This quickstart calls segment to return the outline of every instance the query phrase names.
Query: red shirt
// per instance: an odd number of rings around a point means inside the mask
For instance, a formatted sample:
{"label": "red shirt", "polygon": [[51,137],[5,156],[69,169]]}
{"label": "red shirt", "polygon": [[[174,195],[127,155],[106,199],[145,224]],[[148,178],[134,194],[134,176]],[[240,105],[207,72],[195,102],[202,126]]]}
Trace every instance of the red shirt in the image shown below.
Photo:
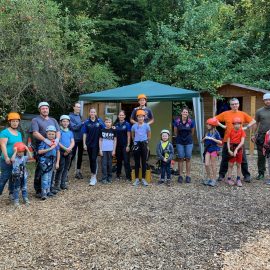
{"label": "red shirt", "polygon": [[242,128],[238,129],[240,130],[234,130],[236,129],[231,130],[230,135],[229,133],[230,143],[236,144],[240,144],[241,140],[241,138],[246,137],[246,134]]}

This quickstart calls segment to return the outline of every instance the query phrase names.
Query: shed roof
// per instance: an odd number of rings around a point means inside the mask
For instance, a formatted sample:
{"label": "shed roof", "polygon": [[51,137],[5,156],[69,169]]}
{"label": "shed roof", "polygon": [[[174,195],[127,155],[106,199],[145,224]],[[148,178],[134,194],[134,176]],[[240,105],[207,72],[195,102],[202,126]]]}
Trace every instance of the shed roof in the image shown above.
{"label": "shed roof", "polygon": [[180,88],[175,87],[155,82],[151,81],[144,81],[137,83],[133,84],[116,88],[88,94],[83,94],[79,96],[79,100],[84,101],[114,101],[118,102],[129,101],[136,101],[138,95],[144,93],[147,97],[148,101],[164,101],[183,100],[187,101],[188,100],[192,100],[193,97],[198,97],[200,96],[199,92]]}
{"label": "shed roof", "polygon": [[268,90],[262,89],[254,87],[248,86],[243,84],[233,83],[227,83],[229,84],[225,84],[222,86],[220,88],[226,85],[228,85],[235,86],[240,88],[249,90],[258,92],[267,93],[270,91]]}

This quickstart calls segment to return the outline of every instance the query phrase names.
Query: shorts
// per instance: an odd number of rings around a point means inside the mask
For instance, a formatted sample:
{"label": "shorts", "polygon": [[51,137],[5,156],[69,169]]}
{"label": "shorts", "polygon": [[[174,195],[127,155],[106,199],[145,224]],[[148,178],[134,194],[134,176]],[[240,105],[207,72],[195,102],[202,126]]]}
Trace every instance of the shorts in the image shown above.
{"label": "shorts", "polygon": [[177,154],[178,154],[178,158],[182,159],[184,158],[191,159],[192,156],[193,144],[184,145],[178,144],[176,144]]}
{"label": "shorts", "polygon": [[217,157],[218,155],[218,151],[217,151],[210,152],[212,153],[208,152],[206,152],[210,154],[211,157]]}
{"label": "shorts", "polygon": [[240,164],[242,163],[243,155],[243,150],[242,148],[236,153],[238,154],[234,157],[230,156],[229,158],[229,162],[232,163],[236,163]]}

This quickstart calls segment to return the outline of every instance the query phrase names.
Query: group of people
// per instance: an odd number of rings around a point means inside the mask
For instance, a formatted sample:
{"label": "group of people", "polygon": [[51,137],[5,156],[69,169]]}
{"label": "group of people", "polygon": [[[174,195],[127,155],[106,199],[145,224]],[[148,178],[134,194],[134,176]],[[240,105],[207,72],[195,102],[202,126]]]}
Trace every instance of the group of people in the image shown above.
{"label": "group of people", "polygon": [[[43,200],[56,195],[60,190],[68,189],[68,173],[75,155],[76,157],[76,165],[75,178],[83,179],[81,168],[83,151],[86,150],[88,154],[91,176],[88,185],[93,186],[97,185],[98,155],[101,155],[101,166],[102,176],[100,180],[104,185],[112,182],[112,159],[116,156],[117,163],[116,178],[120,180],[122,167],[124,165],[126,179],[131,181],[130,151],[133,153],[135,166],[135,178],[133,182],[134,186],[142,185],[149,186],[146,179],[147,163],[149,152],[148,144],[151,137],[151,126],[154,122],[153,112],[146,106],[147,98],[144,94],[138,96],[139,106],[133,110],[129,122],[123,110],[119,112],[117,120],[114,124],[111,118],[100,119],[94,107],[90,109],[88,118],[84,121],[80,114],[81,109],[79,101],[74,104],[73,112],[68,115],[61,115],[59,123],[49,115],[50,105],[46,102],[39,102],[38,109],[40,114],[32,120],[29,132],[32,136],[35,156],[37,162],[34,179],[34,188],[37,196]],[[266,93],[263,98],[265,106],[257,111],[254,119],[244,112],[239,111],[239,101],[236,97],[230,100],[231,110],[226,111],[206,121],[207,131],[201,142],[205,144],[204,159],[207,178],[202,183],[209,186],[215,186],[217,181],[223,180],[229,185],[242,186],[241,173],[243,174],[245,182],[251,182],[244,145],[246,135],[245,130],[250,128],[253,132],[252,140],[257,144],[258,154],[258,174],[257,179],[263,179],[265,172],[265,157],[270,164],[270,94]],[[12,112],[7,115],[9,126],[0,133],[1,159],[0,196],[7,182],[9,191],[10,197],[15,206],[19,206],[19,191],[21,190],[24,203],[29,204],[27,188],[27,177],[26,162],[33,156],[28,147],[22,142],[22,135],[18,129],[20,122],[20,114]],[[189,109],[185,106],[178,117],[173,122],[179,172],[178,183],[191,183],[191,161],[193,146],[193,136],[195,128],[195,122],[190,116]],[[157,144],[156,153],[160,168],[160,176],[158,184],[171,184],[171,164],[174,157],[174,147],[170,141],[171,133],[167,128],[160,131],[160,140]],[[217,157],[222,146],[221,161],[218,178],[217,175]],[[225,132],[224,139],[220,137],[217,126],[224,128]],[[235,163],[237,170],[236,180],[232,176],[232,171]],[[186,166],[185,178],[183,174],[184,162]]]}

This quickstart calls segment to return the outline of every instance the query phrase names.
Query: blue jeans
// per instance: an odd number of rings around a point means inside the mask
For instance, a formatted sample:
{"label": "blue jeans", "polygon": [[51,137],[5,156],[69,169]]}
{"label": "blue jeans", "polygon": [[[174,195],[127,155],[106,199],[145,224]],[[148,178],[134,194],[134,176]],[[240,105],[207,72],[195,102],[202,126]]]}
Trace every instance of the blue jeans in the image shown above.
{"label": "blue jeans", "polygon": [[53,169],[51,169],[51,170],[45,173],[41,176],[41,186],[42,190],[49,190],[51,186],[51,182],[53,171]]}
{"label": "blue jeans", "polygon": [[176,144],[177,154],[178,152],[178,158],[182,159],[187,158],[187,159],[191,159],[192,156],[193,144],[184,145],[178,144]]}
{"label": "blue jeans", "polygon": [[167,180],[171,180],[171,173],[170,166],[170,162],[167,162],[161,161],[161,179],[164,180],[165,178],[166,173],[167,175]]}
{"label": "blue jeans", "polygon": [[1,168],[0,185],[0,195],[2,195],[4,188],[8,180],[9,180],[9,186],[8,184],[9,193],[12,194],[14,190],[14,186],[12,180],[11,182],[12,170],[12,164],[7,164],[4,159],[1,158],[0,163]]}
{"label": "blue jeans", "polygon": [[23,199],[28,198],[27,185],[27,177],[23,177],[17,176],[19,177],[13,176],[12,179],[13,185],[14,183],[14,188],[13,197],[15,202],[19,202],[19,193],[20,189],[22,191],[22,195]]}

